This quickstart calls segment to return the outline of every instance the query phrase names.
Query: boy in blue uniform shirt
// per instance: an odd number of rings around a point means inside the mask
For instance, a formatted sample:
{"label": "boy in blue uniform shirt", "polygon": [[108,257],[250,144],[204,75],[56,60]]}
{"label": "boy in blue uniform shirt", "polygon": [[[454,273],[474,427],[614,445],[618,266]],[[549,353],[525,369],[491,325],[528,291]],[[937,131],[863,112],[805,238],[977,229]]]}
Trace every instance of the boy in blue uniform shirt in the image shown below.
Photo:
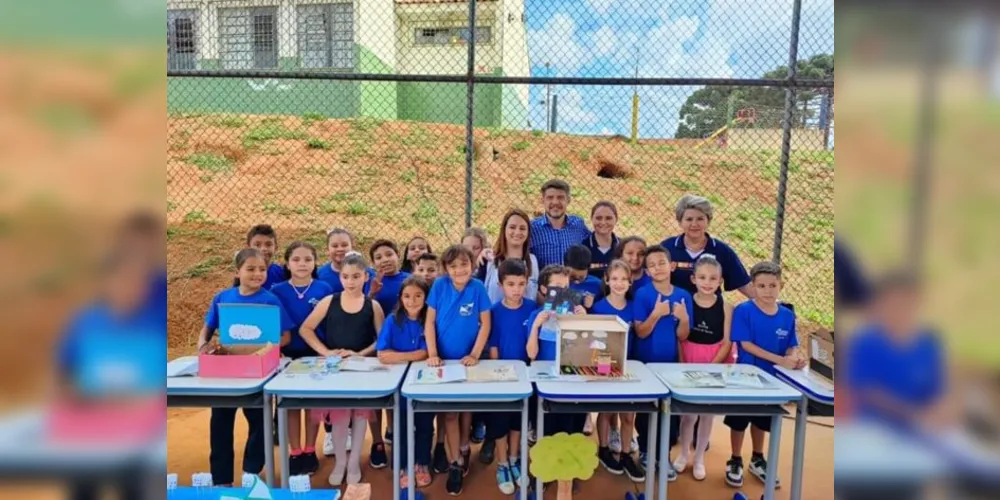
{"label": "boy in blue uniform shirt", "polygon": [[[777,303],[782,285],[780,267],[772,262],[762,262],[753,266],[750,272],[751,284],[755,294],[755,299],[740,304],[734,308],[731,330],[731,340],[739,346],[737,363],[754,365],[769,373],[774,374],[774,365],[779,364],[790,369],[797,369],[805,366],[806,361],[797,348],[797,343],[794,312]],[[766,482],[767,464],[763,456],[764,442],[764,433],[770,431],[771,417],[727,416],[723,422],[731,428],[732,457],[726,464],[726,482],[732,487],[741,487],[743,483],[743,469],[742,448],[746,427],[751,424],[752,457],[750,464],[750,472],[762,482]]]}
{"label": "boy in blue uniform shirt", "polygon": [[[535,308],[534,303],[524,300],[528,272],[522,260],[505,260],[497,271],[504,297],[491,308],[491,332],[489,340],[490,359],[516,360],[528,362],[527,347],[528,320]],[[486,439],[495,441],[498,461],[496,476],[498,488],[506,495],[512,495],[520,479],[522,465],[519,461],[520,452],[521,414],[499,412],[491,414],[487,422],[487,432]]]}
{"label": "boy in blue uniform shirt", "polygon": [[592,255],[589,249],[583,245],[573,245],[567,251],[564,257],[565,264],[570,270],[570,288],[582,292],[584,296],[583,306],[588,310],[603,297],[603,285],[602,280],[589,274],[590,267],[592,262]]}
{"label": "boy in blue uniform shirt", "polygon": [[[693,299],[687,291],[671,284],[671,266],[670,255],[662,246],[654,245],[646,248],[643,253],[646,273],[651,278],[651,283],[637,290],[633,302],[635,341],[633,352],[636,359],[645,363],[675,363],[679,361],[678,343],[687,339],[690,332],[690,319],[693,315]],[[635,429],[638,439],[641,460],[645,468],[649,445],[645,435],[648,431],[649,413],[637,413],[635,421]],[[679,416],[671,415],[669,443],[671,447],[676,443],[680,424]],[[673,482],[677,476],[670,463],[669,457],[661,457],[656,463],[664,463],[669,467],[668,479]]]}
{"label": "boy in blue uniform shirt", "polygon": [[246,238],[246,247],[258,250],[263,256],[267,265],[267,276],[263,288],[267,291],[274,285],[288,280],[284,267],[278,264],[273,261],[277,248],[277,235],[275,230],[270,225],[264,224],[260,224],[252,227],[248,232]]}
{"label": "boy in blue uniform shirt", "polygon": [[[442,262],[446,274],[435,280],[430,290],[425,333],[428,349],[428,365],[433,367],[440,366],[444,359],[459,360],[466,366],[473,366],[478,363],[488,340],[490,328],[490,303],[485,285],[480,281],[473,278],[474,254],[464,246],[454,244],[442,254]],[[471,413],[461,413],[461,424],[458,413],[446,413],[446,449],[450,464],[446,488],[449,494],[456,495],[461,493],[463,486],[463,478],[469,467],[470,447]]]}

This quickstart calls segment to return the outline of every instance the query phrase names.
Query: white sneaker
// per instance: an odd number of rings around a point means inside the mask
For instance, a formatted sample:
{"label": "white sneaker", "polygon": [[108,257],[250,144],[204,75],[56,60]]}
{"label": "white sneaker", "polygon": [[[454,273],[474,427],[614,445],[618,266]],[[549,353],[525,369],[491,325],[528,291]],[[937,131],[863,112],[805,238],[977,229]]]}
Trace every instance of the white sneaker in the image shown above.
{"label": "white sneaker", "polygon": [[537,440],[536,431],[534,427],[529,423],[528,434],[527,438],[529,445],[533,445],[535,444]]}
{"label": "white sneaker", "polygon": [[705,466],[703,462],[694,462],[692,469],[692,474],[695,480],[701,481],[705,479],[706,475],[706,470]]}
{"label": "white sneaker", "polygon": [[673,463],[674,470],[678,473],[683,473],[686,468],[688,459],[684,453],[680,453]]}
{"label": "white sneaker", "polygon": [[609,447],[612,452],[619,453],[622,451],[621,447],[622,447],[620,431],[613,429],[609,433]]}
{"label": "white sneaker", "polygon": [[333,437],[331,433],[326,433],[323,444],[323,454],[328,457],[333,456],[335,453],[334,445],[333,441]]}
{"label": "white sneaker", "polygon": [[635,453],[639,452],[639,445],[636,437],[634,435],[633,437],[630,444],[630,451],[631,453]]}

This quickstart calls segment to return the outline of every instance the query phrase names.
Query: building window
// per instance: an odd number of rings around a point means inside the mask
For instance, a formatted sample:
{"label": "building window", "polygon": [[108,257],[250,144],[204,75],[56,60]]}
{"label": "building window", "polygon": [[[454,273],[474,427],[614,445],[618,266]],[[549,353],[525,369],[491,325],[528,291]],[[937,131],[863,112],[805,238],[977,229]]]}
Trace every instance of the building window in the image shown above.
{"label": "building window", "polygon": [[[453,27],[449,28],[419,28],[415,30],[415,44],[420,45],[441,45],[464,44],[470,40],[470,30],[466,27]],[[476,44],[490,44],[492,40],[492,31],[490,27],[476,27]]]}
{"label": "building window", "polygon": [[277,28],[277,7],[258,7],[254,8],[219,8],[220,60],[223,69],[257,69],[278,68]]}
{"label": "building window", "polygon": [[319,68],[354,69],[354,16],[352,3],[333,3],[335,4],[301,5],[297,7],[298,50],[301,68]]}
{"label": "building window", "polygon": [[196,26],[197,10],[169,10],[167,18],[168,64],[168,70],[191,70],[196,69],[197,46],[196,40],[197,32]]}

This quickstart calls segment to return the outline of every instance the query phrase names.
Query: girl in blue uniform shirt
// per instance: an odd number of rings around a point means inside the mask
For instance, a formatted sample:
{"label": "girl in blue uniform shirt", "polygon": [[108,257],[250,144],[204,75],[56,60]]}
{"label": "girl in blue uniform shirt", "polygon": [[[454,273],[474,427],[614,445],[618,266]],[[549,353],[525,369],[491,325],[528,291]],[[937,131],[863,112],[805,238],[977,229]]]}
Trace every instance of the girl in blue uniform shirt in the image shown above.
{"label": "girl in blue uniform shirt", "polygon": [[[350,232],[342,228],[333,228],[327,234],[327,248],[329,261],[318,269],[318,278],[330,285],[334,293],[343,292],[343,287],[340,278],[340,269],[346,255],[354,250],[354,239]],[[364,293],[368,294],[374,277],[376,273],[374,269],[367,268],[368,278],[364,285]]]}
{"label": "girl in blue uniform shirt", "polygon": [[[473,278],[475,257],[472,251],[462,245],[453,245],[444,252],[441,260],[447,274],[435,280],[429,295],[425,334],[428,347],[428,365],[434,367],[442,365],[444,359],[460,360],[463,365],[472,366],[477,364],[486,346],[490,329],[490,303],[486,288],[482,282]],[[448,413],[446,417],[446,449],[450,465],[446,490],[454,496],[462,492],[464,474],[468,473],[470,453],[469,443],[471,420],[471,413],[462,413],[460,425],[459,413]]]}
{"label": "girl in blue uniform shirt", "polygon": [[615,250],[614,259],[624,260],[629,266],[631,270],[631,287],[629,291],[630,298],[634,298],[635,292],[651,282],[649,277],[646,272],[644,258],[645,250],[647,245],[645,240],[641,237],[637,236],[630,236],[620,240],[618,245]]}
{"label": "girl in blue uniform shirt", "polygon": [[[634,413],[600,413],[597,426],[600,448],[597,456],[605,469],[615,475],[627,474],[632,481],[641,482],[645,480],[645,475],[632,454],[631,444],[634,437]],[[606,269],[605,286],[606,296],[592,307],[591,313],[596,314],[615,315],[631,326],[634,318],[631,301],[627,298],[631,285],[631,268],[624,260],[613,260]],[[623,443],[629,443],[630,449],[623,452]],[[621,432],[616,428],[618,419],[621,423]]]}
{"label": "girl in blue uniform shirt", "polygon": [[[280,345],[284,348],[290,341],[293,323],[277,297],[262,287],[267,279],[268,262],[259,250],[247,248],[237,252],[235,259],[237,274],[233,287],[219,292],[213,299],[206,314],[205,323],[199,335],[198,352],[207,352],[216,331],[219,327],[219,304],[260,304],[277,306],[280,310],[282,331]],[[233,484],[233,430],[236,408],[213,408],[211,412],[210,429],[210,464],[214,485],[227,486]],[[243,413],[248,425],[248,437],[244,452],[243,472],[257,474],[263,469],[265,453],[264,446],[263,414],[261,408],[244,408]]]}
{"label": "girl in blue uniform shirt", "polygon": [[607,268],[614,257],[617,248],[620,244],[619,238],[615,235],[614,230],[618,220],[618,212],[616,206],[611,201],[598,201],[591,210],[591,221],[594,232],[580,243],[590,250],[592,258],[589,274],[599,280],[604,280]]}
{"label": "girl in blue uniform shirt", "polygon": [[[403,282],[399,292],[397,305],[391,316],[386,319],[377,339],[376,348],[380,362],[384,364],[399,364],[427,360],[427,347],[424,335],[424,323],[426,319],[427,307],[426,299],[429,292],[429,287],[426,281],[417,276],[410,276]],[[433,437],[433,423],[434,415],[430,413],[416,413],[414,417],[415,435],[415,478],[417,487],[425,487],[433,481],[429,470],[431,441]],[[399,414],[400,422],[400,444],[401,456],[405,463],[407,446],[406,411]],[[400,488],[408,488],[407,470],[410,464],[406,464],[400,472]]]}
{"label": "girl in blue uniform shirt", "polygon": [[[375,241],[370,248],[369,253],[377,275],[372,280],[368,295],[379,303],[383,311],[390,312],[396,309],[402,284],[411,274],[400,271],[400,260],[397,247],[393,242],[384,239]],[[375,417],[369,423],[373,436],[381,435],[382,427],[382,411],[375,411]],[[391,444],[393,439],[392,426],[393,410],[385,410],[388,416],[384,442]]]}
{"label": "girl in blue uniform shirt", "polygon": [[422,255],[433,253],[430,245],[426,238],[419,236],[415,236],[409,241],[404,249],[401,270],[411,274],[415,273],[418,261]]}
{"label": "girl in blue uniform shirt", "polygon": [[[309,315],[317,303],[325,297],[334,294],[329,285],[316,279],[316,271],[317,251],[311,244],[299,241],[295,241],[288,246],[285,252],[285,266],[289,280],[274,285],[271,291],[281,302],[294,324],[289,345],[282,348],[282,355],[294,359],[316,355],[315,351],[303,340],[299,333],[299,327]],[[315,445],[319,427],[313,424],[310,411],[305,411],[305,446],[300,445],[302,410],[288,410],[288,431],[290,446],[289,468],[290,475],[313,474],[320,467],[315,451]]]}

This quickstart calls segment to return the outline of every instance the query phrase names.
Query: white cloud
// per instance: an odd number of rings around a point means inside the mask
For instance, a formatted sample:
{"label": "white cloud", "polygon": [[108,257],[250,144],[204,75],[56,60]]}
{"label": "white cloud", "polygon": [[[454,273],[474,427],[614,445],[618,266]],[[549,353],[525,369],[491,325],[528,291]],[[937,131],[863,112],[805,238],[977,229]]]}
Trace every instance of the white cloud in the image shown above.
{"label": "white cloud", "polygon": [[253,340],[258,339],[262,336],[262,332],[260,328],[254,325],[234,324],[229,328],[229,336],[235,340]]}
{"label": "white cloud", "polygon": [[558,120],[560,129],[563,129],[563,124],[568,127],[594,125],[598,122],[598,116],[594,111],[586,107],[583,96],[580,91],[575,88],[569,88],[558,91]]}
{"label": "white cloud", "polygon": [[591,54],[576,40],[576,24],[572,17],[564,12],[555,15],[539,30],[532,30],[528,32],[530,58],[533,66],[542,66],[546,63],[552,63],[559,76],[573,75],[585,64],[591,59]]}
{"label": "white cloud", "polygon": [[591,34],[591,39],[596,56],[603,57],[608,55],[615,51],[617,44],[617,33],[609,26],[605,25],[600,28]]}
{"label": "white cloud", "polygon": [[615,0],[587,0],[587,4],[591,7],[591,9],[600,14],[604,14],[607,13],[611,6],[611,5],[615,3]]}
{"label": "white cloud", "polygon": [[601,132],[600,130],[600,135],[605,136],[610,136],[615,135],[614,131],[607,127],[602,127]]}

